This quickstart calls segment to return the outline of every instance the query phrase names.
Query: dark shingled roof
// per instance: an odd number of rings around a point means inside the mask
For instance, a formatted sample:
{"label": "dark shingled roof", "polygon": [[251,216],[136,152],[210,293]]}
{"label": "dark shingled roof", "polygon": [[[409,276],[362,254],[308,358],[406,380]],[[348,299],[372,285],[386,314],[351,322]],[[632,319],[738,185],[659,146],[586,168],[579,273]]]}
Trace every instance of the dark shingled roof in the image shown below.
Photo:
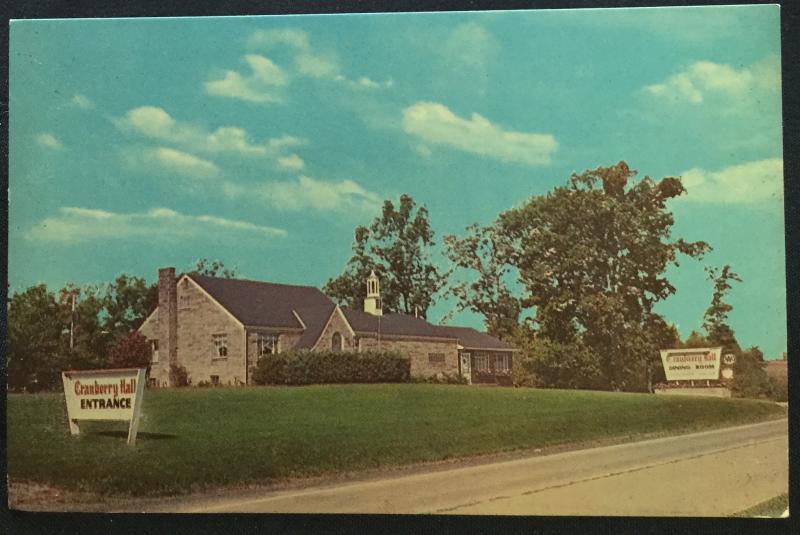
{"label": "dark shingled roof", "polygon": [[[293,310],[305,309],[309,310],[329,306],[328,316],[334,305],[330,299],[318,289],[313,287],[279,284],[236,279],[220,278],[189,274],[189,276],[242,323],[247,326],[256,326],[299,329],[303,327],[295,316]],[[313,331],[312,326],[316,324],[315,317],[308,321],[304,318],[308,331]]]}
{"label": "dark shingled roof", "polygon": [[423,319],[403,314],[386,314],[380,317],[359,310],[348,308],[341,308],[354,331],[361,332],[377,333],[379,320],[381,334],[392,335],[447,338],[453,339],[456,337],[443,335],[437,328]]}
{"label": "dark shingled roof", "polygon": [[448,326],[437,326],[436,328],[444,334],[458,339],[460,345],[469,349],[502,349],[513,350],[515,348],[509,344],[495,337],[468,327]]}
{"label": "dark shingled roof", "polygon": [[311,349],[320,336],[327,322],[335,308],[335,304],[331,301],[329,304],[313,307],[306,307],[295,310],[305,324],[306,328],[295,347],[299,349]]}

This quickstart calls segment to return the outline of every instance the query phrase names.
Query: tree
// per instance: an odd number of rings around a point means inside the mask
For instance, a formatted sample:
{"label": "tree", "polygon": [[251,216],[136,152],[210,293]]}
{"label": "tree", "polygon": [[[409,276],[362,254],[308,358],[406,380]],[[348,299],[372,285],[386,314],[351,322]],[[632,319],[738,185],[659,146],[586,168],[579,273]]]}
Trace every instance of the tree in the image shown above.
{"label": "tree", "polygon": [[194,268],[189,272],[193,274],[212,277],[233,278],[237,277],[237,268],[226,268],[223,262],[219,260],[210,261],[205,258],[201,258],[196,263]]}
{"label": "tree", "polygon": [[64,326],[62,310],[53,293],[48,291],[45,284],[29,287],[23,293],[15,293],[9,301],[7,310],[8,326],[8,344],[6,362],[8,373],[8,385],[11,390],[23,390],[34,391],[54,388],[60,381],[60,373],[66,361],[67,341],[63,334]]}
{"label": "tree", "polygon": [[146,318],[158,305],[158,288],[157,284],[148,285],[143,278],[122,274],[112,283],[106,286],[102,302],[105,312],[103,322],[103,329],[108,332],[113,343],[118,341],[133,330],[139,327]]}
{"label": "tree", "polygon": [[667,177],[657,181],[649,177],[633,182],[636,173],[624,161],[610,167],[603,167],[572,175],[567,184],[544,195],[532,197],[520,206],[500,214],[499,226],[512,243],[510,263],[517,268],[526,292],[521,305],[536,307],[535,320],[539,336],[563,344],[582,343],[597,364],[604,388],[617,389],[645,388],[648,365],[658,348],[646,329],[658,317],[653,311],[654,305],[676,291],[664,274],[670,264],[678,264],[678,254],[697,259],[711,248],[704,242],[690,242],[672,238],[673,216],[665,204],[685,191],[679,178]]}
{"label": "tree", "polygon": [[[67,354],[68,367],[74,369],[90,369],[103,367],[107,351],[112,339],[109,332],[104,328],[101,318],[107,314],[105,307],[105,297],[101,286],[86,285],[81,289],[71,283],[60,290],[60,298],[62,314],[61,322],[67,328],[72,327],[73,335],[73,344]],[[75,295],[75,311],[71,310],[71,297]]]}
{"label": "tree", "polygon": [[477,273],[477,277],[473,282],[463,281],[453,284],[447,292],[456,298],[458,311],[469,310],[483,316],[487,332],[504,340],[509,340],[517,333],[521,311],[521,304],[519,299],[513,296],[506,283],[511,267],[508,262],[511,252],[511,244],[502,232],[498,225],[484,227],[474,224],[466,228],[467,236],[460,239],[453,235],[448,235],[443,238],[446,254],[455,265],[459,268]]}
{"label": "tree", "polygon": [[347,264],[344,273],[335,279],[330,279],[323,288],[324,292],[341,305],[360,307],[366,295],[366,278],[373,269],[381,281],[383,310],[393,312],[416,313],[425,318],[429,308],[434,302],[434,296],[446,281],[446,275],[442,275],[430,259],[430,252],[434,245],[434,233],[429,224],[427,208],[423,205],[415,210],[416,204],[411,196],[403,194],[397,207],[389,200],[384,201],[381,217],[376,217],[369,228],[362,226],[356,227],[353,255]]}
{"label": "tree", "polygon": [[681,347],[686,348],[707,348],[710,344],[708,340],[701,334],[693,330],[687,338],[681,345]]}
{"label": "tree", "polygon": [[734,395],[738,397],[757,398],[768,398],[774,395],[774,385],[764,369],[764,364],[763,353],[756,345],[744,351],[739,351],[736,357],[736,361],[733,367],[734,376],[731,385],[731,389]]}
{"label": "tree", "polygon": [[113,368],[146,368],[149,370],[152,354],[152,350],[150,345],[145,337],[137,331],[132,331],[109,350],[107,362],[108,367]]}
{"label": "tree", "polygon": [[709,343],[715,346],[722,346],[725,351],[739,352],[741,349],[737,341],[733,329],[727,324],[728,314],[734,308],[723,300],[732,287],[731,282],[741,282],[741,278],[731,270],[729,265],[725,265],[721,270],[714,267],[706,267],[706,272],[709,280],[713,281],[714,289],[711,302],[704,315],[703,327],[706,332]]}
{"label": "tree", "polygon": [[645,348],[646,354],[650,357],[647,361],[647,392],[653,392],[653,385],[667,380],[659,352],[650,348],[663,349],[677,348],[681,346],[681,342],[679,333],[675,325],[669,324],[660,316],[654,314],[649,317],[645,323],[644,327],[644,331],[650,337],[649,342],[649,347]]}

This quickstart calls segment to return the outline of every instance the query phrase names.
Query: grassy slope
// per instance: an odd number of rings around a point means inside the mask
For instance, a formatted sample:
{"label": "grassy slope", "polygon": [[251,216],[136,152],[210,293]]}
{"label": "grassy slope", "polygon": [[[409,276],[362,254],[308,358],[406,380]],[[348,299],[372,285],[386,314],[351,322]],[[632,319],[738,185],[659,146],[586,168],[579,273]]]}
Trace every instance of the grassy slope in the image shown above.
{"label": "grassy slope", "polygon": [[8,395],[8,475],[14,479],[46,482],[67,488],[138,494],[184,493],[206,487],[268,481],[275,478],[364,469],[391,464],[403,464],[476,454],[654,432],[703,430],[716,426],[748,423],[782,415],[782,409],[769,402],[572,391],[422,385],[338,385],[334,386],[149,390],[145,394],[139,440],[135,448],[126,447],[124,422],[92,422],[83,424],[84,435],[69,437],[62,395]]}

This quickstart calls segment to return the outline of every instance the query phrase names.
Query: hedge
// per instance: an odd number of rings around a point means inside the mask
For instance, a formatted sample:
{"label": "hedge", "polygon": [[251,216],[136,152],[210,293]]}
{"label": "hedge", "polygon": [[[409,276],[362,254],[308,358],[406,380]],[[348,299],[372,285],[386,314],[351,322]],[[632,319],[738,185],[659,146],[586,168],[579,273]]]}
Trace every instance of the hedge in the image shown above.
{"label": "hedge", "polygon": [[410,360],[396,352],[379,351],[353,352],[338,352],[332,351],[314,352],[305,350],[263,356],[258,362],[252,374],[253,383],[264,385],[297,385],[339,383],[402,383],[410,381]]}

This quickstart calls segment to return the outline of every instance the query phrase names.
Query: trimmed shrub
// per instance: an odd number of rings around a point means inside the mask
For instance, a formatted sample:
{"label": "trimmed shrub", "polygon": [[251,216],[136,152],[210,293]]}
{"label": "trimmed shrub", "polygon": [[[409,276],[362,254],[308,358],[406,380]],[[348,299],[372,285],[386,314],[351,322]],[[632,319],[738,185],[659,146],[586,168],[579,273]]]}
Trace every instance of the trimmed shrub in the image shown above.
{"label": "trimmed shrub", "polygon": [[467,379],[461,375],[457,374],[451,375],[444,372],[439,373],[426,377],[415,377],[411,379],[411,382],[418,383],[441,384],[468,384]]}
{"label": "trimmed shrub", "polygon": [[306,350],[264,356],[259,360],[252,374],[252,379],[255,384],[270,385],[298,385],[340,383],[395,383],[410,382],[410,360],[395,352],[377,351],[357,352],[336,352],[332,351],[314,352]]}

